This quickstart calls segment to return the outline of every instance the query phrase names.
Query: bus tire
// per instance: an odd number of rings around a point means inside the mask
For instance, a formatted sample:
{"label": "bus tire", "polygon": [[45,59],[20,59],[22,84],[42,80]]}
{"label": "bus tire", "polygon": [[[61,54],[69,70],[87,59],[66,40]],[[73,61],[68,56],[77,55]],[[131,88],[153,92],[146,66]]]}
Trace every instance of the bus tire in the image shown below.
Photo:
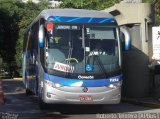
{"label": "bus tire", "polygon": [[28,88],[29,86],[28,87],[27,76],[25,72],[25,82],[26,94],[28,96],[33,95],[33,92]]}
{"label": "bus tire", "polygon": [[43,110],[46,109],[47,109],[47,104],[43,101],[42,97],[43,93],[43,89],[42,87],[41,92],[38,99],[39,108]]}
{"label": "bus tire", "polygon": [[26,95],[28,96],[33,95],[33,92],[27,88],[26,91]]}
{"label": "bus tire", "polygon": [[43,110],[46,109],[47,109],[47,105],[40,97],[38,100],[39,108]]}

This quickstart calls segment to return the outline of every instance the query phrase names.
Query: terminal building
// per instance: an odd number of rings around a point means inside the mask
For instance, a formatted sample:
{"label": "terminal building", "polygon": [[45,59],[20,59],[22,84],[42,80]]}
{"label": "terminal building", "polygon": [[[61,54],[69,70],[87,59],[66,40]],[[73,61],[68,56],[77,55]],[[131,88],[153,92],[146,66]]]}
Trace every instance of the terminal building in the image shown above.
{"label": "terminal building", "polygon": [[154,25],[154,11],[152,5],[148,3],[143,3],[142,0],[124,0],[122,2],[104,10],[103,11],[110,13],[115,17],[120,27],[126,29],[128,32],[129,36],[131,40],[131,49],[128,51],[123,51],[123,67],[124,79],[122,92],[123,96],[128,97],[134,98],[146,97],[150,96],[153,90],[153,83],[152,79],[150,75],[150,70],[148,66],[149,66],[153,54],[152,47],[152,28]]}

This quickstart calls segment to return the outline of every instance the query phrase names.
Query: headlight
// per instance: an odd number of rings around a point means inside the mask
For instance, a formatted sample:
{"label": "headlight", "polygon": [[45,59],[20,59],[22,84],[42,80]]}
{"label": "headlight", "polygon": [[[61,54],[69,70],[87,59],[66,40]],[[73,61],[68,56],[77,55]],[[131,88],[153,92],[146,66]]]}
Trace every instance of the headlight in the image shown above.
{"label": "headlight", "polygon": [[62,87],[63,86],[58,83],[55,83],[51,81],[47,80],[45,80],[45,83],[50,86],[56,88]]}
{"label": "headlight", "polygon": [[121,87],[122,83],[122,81],[121,81],[119,82],[118,82],[111,84],[106,87],[114,89]]}

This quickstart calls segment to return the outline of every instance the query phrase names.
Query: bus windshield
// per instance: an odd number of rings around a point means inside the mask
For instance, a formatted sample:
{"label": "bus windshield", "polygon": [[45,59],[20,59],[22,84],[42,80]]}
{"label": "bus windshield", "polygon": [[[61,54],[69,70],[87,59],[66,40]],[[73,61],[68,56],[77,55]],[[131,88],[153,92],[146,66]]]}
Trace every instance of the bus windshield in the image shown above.
{"label": "bus windshield", "polygon": [[[118,28],[114,27],[98,26],[70,25],[55,24],[52,33],[48,33],[47,37],[45,57],[46,57],[46,68],[57,72],[65,73],[69,73],[70,75],[74,74],[103,74],[107,73],[112,72],[119,69],[119,54],[118,50],[119,50],[117,34],[116,29]],[[89,66],[88,68],[86,67]]]}

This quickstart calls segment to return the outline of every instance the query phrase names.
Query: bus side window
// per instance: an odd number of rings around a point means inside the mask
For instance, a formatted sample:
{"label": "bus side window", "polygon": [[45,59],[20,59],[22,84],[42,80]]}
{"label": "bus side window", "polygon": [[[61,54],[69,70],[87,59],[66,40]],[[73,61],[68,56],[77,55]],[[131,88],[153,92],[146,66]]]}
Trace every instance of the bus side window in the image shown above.
{"label": "bus side window", "polygon": [[35,31],[39,31],[38,30],[39,25],[37,21],[36,24],[35,24],[33,29],[34,35],[33,33],[34,37],[34,48],[37,53],[38,53],[38,32]]}

